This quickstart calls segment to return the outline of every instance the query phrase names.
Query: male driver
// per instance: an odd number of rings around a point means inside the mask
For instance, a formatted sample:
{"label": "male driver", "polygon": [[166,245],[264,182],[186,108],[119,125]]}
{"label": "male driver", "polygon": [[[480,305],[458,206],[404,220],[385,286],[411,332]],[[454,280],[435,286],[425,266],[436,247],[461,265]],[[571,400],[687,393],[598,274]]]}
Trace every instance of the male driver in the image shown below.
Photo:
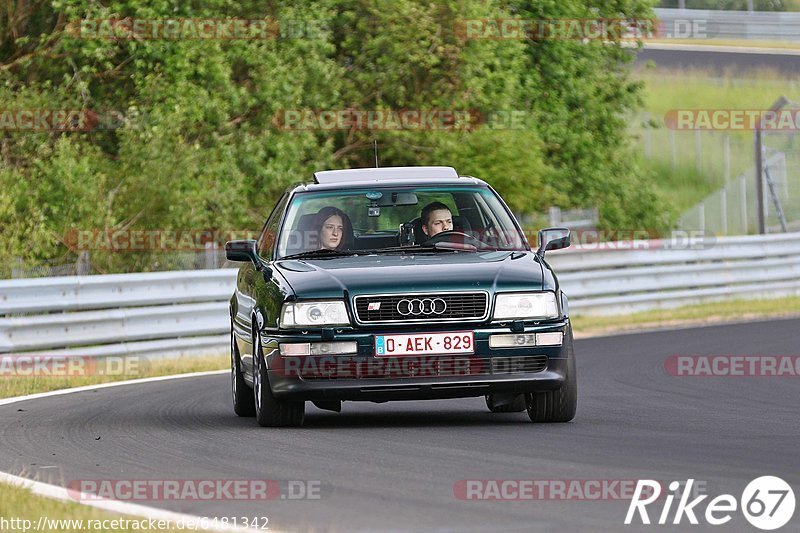
{"label": "male driver", "polygon": [[422,232],[429,238],[430,238],[441,232],[453,230],[453,224],[451,212],[447,206],[440,202],[432,202],[425,206],[421,213]]}

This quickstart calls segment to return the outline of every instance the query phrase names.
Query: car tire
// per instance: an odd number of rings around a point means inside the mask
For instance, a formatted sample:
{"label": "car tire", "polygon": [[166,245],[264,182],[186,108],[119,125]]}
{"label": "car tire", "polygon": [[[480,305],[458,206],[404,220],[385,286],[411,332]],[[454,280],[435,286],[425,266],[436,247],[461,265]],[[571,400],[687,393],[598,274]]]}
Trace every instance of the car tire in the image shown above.
{"label": "car tire", "polygon": [[255,416],[255,405],[253,389],[248,386],[244,379],[241,369],[240,357],[233,332],[231,329],[231,387],[233,407],[236,414],[241,417],[250,417]]}
{"label": "car tire", "polygon": [[511,403],[500,405],[496,405],[494,401],[494,395],[486,395],[485,397],[487,408],[493,413],[511,413],[522,412],[527,409],[527,402],[525,394],[518,394]]}
{"label": "car tire", "polygon": [[576,364],[573,343],[571,325],[566,336],[567,364],[566,378],[564,383],[558,390],[529,393],[525,395],[527,412],[531,421],[549,423],[569,422],[575,417],[577,406],[577,383]]}
{"label": "car tire", "polygon": [[304,421],[305,401],[281,401],[272,394],[269,382],[267,369],[258,333],[254,332],[253,338],[254,354],[254,401],[256,420],[261,427],[301,427]]}

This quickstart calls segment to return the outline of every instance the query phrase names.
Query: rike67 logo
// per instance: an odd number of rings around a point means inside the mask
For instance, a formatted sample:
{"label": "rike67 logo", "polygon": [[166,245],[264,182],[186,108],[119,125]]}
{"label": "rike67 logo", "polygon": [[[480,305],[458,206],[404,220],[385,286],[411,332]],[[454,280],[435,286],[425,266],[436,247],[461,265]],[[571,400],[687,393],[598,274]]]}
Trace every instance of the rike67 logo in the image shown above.
{"label": "rike67 logo", "polygon": [[[698,516],[711,525],[723,525],[729,523],[739,508],[752,526],[762,530],[775,530],[787,524],[794,514],[796,500],[791,486],[782,479],[774,476],[763,476],[753,480],[747,485],[738,501],[733,495],[723,494],[715,497],[706,503],[705,512],[701,512],[701,504],[709,495],[700,495],[690,501],[694,479],[688,479],[683,490],[678,492],[683,484],[677,481],[671,482],[656,523],[662,525],[669,523],[679,526],[684,518],[691,524],[695,525],[699,524]],[[651,521],[647,507],[662,498],[661,483],[653,480],[639,480],[625,519],[626,526],[632,524],[637,514],[642,524],[649,525]],[[677,496],[679,500],[673,514],[672,506]]]}

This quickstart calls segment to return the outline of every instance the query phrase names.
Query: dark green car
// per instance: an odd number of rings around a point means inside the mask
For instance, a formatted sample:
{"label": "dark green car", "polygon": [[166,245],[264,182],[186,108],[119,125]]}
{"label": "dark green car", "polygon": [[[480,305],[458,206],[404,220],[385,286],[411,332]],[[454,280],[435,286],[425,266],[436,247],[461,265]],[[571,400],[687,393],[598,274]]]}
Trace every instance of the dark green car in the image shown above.
{"label": "dark green car", "polygon": [[577,400],[576,368],[567,300],[544,257],[545,251],[569,246],[569,230],[558,228],[539,231],[539,250],[532,251],[523,232],[505,203],[487,183],[472,177],[460,177],[451,167],[395,167],[316,172],[314,182],[289,188],[265,223],[260,239],[226,243],[227,260],[242,262],[230,307],[232,396],[236,414],[255,417],[261,426],[299,426],[303,423],[306,400],[323,409],[340,411],[343,400],[376,402],[485,396],[491,412],[520,412],[526,410],[532,422],[567,422],[575,416]]}

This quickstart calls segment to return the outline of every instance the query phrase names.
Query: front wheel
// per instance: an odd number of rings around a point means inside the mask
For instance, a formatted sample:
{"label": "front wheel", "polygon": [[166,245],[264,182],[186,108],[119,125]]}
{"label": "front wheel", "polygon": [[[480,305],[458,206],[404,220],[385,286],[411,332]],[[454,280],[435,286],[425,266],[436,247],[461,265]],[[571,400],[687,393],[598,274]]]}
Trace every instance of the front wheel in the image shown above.
{"label": "front wheel", "polygon": [[520,394],[515,396],[508,401],[508,398],[504,399],[507,401],[501,401],[494,395],[490,394],[485,396],[485,399],[487,407],[492,413],[504,413],[521,412],[525,411],[527,407],[526,398],[524,394]]}
{"label": "front wheel", "polygon": [[260,341],[260,337],[257,333],[253,335],[254,366],[254,388],[256,420],[261,427],[278,427],[283,426],[298,427],[302,426],[304,420],[305,402],[299,401],[281,401],[273,396],[269,383],[267,369]]}
{"label": "front wheel", "polygon": [[576,366],[571,325],[565,338],[568,361],[565,382],[558,390],[529,393],[525,395],[527,412],[532,422],[569,422],[575,417],[577,406],[577,385]]}
{"label": "front wheel", "polygon": [[251,417],[255,415],[254,392],[246,383],[241,370],[239,354],[233,331],[231,331],[231,387],[233,407],[236,414],[241,417]]}

